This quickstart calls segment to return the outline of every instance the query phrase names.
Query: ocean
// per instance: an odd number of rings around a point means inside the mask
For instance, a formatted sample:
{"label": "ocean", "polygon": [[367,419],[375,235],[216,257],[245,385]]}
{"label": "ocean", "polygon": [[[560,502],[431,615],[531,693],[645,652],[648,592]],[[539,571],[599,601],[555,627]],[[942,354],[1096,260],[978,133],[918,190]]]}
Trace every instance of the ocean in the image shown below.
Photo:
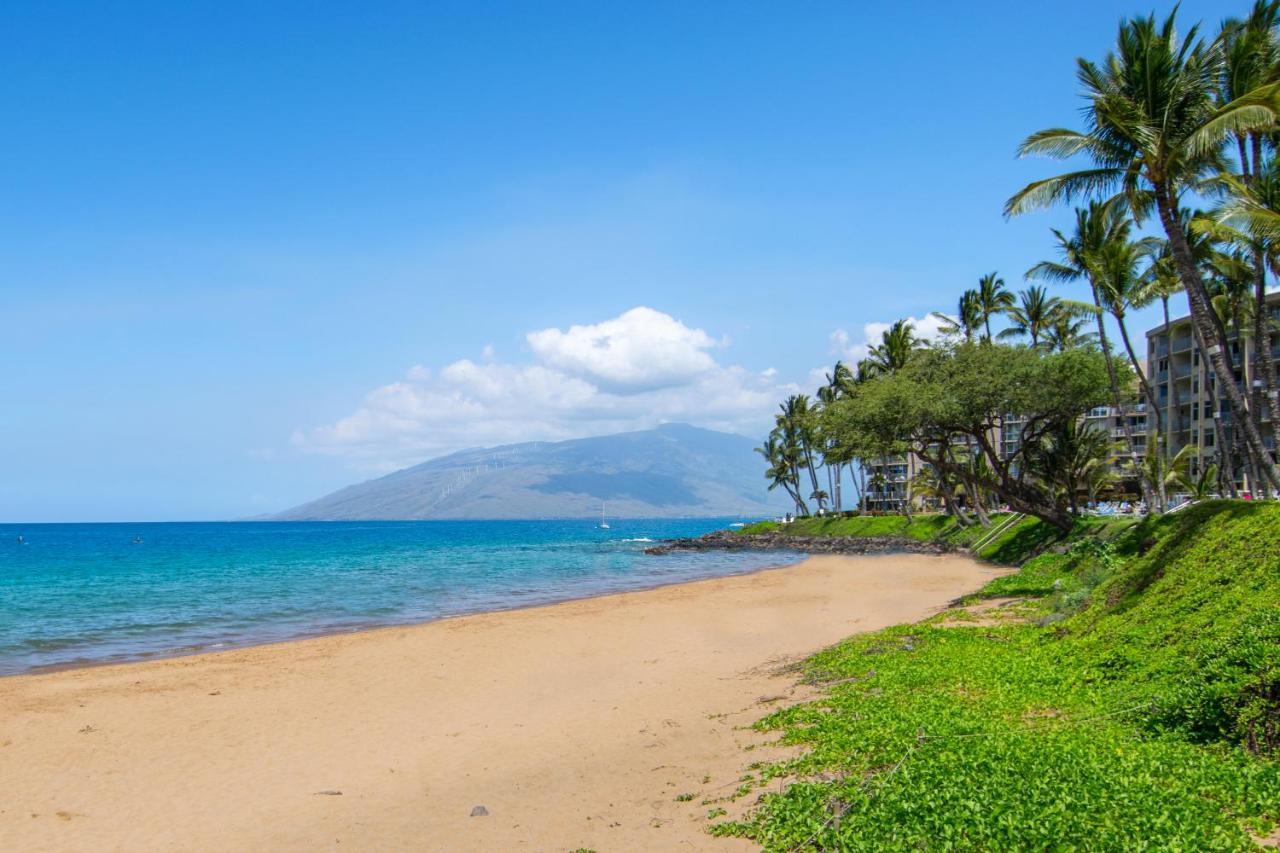
{"label": "ocean", "polygon": [[647,556],[642,550],[659,539],[697,535],[726,526],[735,519],[611,520],[607,531],[591,520],[509,521],[149,523],[0,525],[0,676],[54,667],[126,661],[220,649],[553,602],[743,572],[797,561],[800,554],[772,552],[689,552]]}

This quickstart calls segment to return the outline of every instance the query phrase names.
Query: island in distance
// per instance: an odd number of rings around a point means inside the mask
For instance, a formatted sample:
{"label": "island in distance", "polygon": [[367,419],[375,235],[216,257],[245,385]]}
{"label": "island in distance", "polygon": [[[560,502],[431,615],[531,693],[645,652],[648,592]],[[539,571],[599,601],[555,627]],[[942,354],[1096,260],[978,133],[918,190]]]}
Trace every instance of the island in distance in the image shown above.
{"label": "island in distance", "polygon": [[679,424],[669,424],[650,430],[556,442],[534,442],[458,452],[352,486],[275,515],[271,520],[369,520],[599,518],[603,508],[609,517],[772,517],[787,509],[786,495],[768,492],[762,460],[747,437]]}

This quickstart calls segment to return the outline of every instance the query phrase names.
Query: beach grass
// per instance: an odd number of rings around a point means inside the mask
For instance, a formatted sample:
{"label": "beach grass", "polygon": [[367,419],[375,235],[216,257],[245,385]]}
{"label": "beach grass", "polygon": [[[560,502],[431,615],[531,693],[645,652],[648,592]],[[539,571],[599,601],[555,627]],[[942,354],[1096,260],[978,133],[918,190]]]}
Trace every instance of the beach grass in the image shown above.
{"label": "beach grass", "polygon": [[[996,544],[995,552],[1023,565],[1018,572],[995,580],[961,607],[926,621],[852,638],[805,661],[805,679],[830,686],[821,699],[775,712],[757,725],[804,749],[802,756],[761,768],[761,785],[774,790],[746,820],[718,824],[715,833],[747,836],[769,849],[1171,849],[1193,844],[1208,849],[1250,849],[1280,816],[1280,506],[1214,501],[1172,516],[1136,521],[1101,520],[1084,523],[1068,538],[1050,543],[1032,521]],[[878,519],[836,519],[836,530],[923,529]]]}

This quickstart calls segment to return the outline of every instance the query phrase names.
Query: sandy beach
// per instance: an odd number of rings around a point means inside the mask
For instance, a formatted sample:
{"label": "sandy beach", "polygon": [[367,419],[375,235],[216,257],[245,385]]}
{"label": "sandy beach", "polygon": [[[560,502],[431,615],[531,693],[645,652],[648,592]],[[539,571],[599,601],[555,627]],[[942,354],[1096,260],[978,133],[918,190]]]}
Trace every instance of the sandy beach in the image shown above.
{"label": "sandy beach", "polygon": [[[852,633],[926,617],[1000,572],[958,556],[823,557],[786,568],[548,606],[172,659],[0,679],[0,850],[549,850],[735,850],[753,845],[706,835],[708,800],[729,795],[748,764],[774,752],[742,749],[766,739],[744,728],[771,708],[806,696],[786,665]],[[750,803],[725,804],[734,815]]]}

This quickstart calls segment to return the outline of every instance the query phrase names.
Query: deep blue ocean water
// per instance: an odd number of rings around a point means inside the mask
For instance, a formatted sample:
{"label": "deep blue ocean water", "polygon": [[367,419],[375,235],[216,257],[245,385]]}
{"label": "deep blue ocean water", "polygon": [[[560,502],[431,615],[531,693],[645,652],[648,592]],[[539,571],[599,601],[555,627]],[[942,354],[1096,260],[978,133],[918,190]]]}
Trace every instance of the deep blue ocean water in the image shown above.
{"label": "deep blue ocean water", "polygon": [[732,519],[610,520],[611,530],[600,530],[596,521],[281,522],[0,525],[0,675],[46,667],[118,661],[223,648],[549,602],[741,572],[795,561],[800,555],[772,552],[643,554],[651,540],[696,535],[726,526]]}

